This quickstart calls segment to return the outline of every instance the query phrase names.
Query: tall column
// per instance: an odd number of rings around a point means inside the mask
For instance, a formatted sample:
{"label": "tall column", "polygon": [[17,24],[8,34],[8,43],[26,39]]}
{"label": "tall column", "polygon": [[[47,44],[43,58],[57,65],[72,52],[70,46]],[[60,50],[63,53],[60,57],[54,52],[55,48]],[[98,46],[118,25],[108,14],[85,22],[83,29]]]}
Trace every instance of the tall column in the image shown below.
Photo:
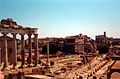
{"label": "tall column", "polygon": [[16,37],[16,33],[13,33],[13,69],[17,69],[17,44]]}
{"label": "tall column", "polygon": [[49,66],[49,40],[47,43],[47,66]]}
{"label": "tall column", "polygon": [[38,50],[38,34],[34,34],[35,47],[35,66],[39,65],[38,64],[38,59],[39,55]]}
{"label": "tall column", "polygon": [[4,65],[3,70],[8,70],[9,69],[8,66],[8,57],[7,44],[7,33],[3,33],[4,39],[4,43],[3,41],[4,45],[3,43],[4,47]]}
{"label": "tall column", "polygon": [[28,44],[29,48],[29,53],[28,62],[29,66],[33,66],[32,61],[32,46],[31,35],[33,34],[28,34],[28,38],[29,42]]}
{"label": "tall column", "polygon": [[24,49],[25,45],[24,34],[21,34],[21,50],[22,62],[21,66],[22,68],[25,67],[25,50]]}
{"label": "tall column", "polygon": [[1,54],[2,56],[1,48],[0,49],[0,67],[2,63],[2,57]]}

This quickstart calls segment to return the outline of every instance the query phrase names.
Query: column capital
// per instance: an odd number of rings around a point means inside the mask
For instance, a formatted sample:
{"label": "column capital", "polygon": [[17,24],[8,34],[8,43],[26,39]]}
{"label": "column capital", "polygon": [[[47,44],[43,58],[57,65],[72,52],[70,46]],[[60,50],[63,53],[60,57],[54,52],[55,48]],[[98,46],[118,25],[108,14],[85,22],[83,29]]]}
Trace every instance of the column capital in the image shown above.
{"label": "column capital", "polygon": [[30,36],[33,34],[31,33],[26,34],[29,36]]}
{"label": "column capital", "polygon": [[25,33],[20,33],[21,37],[23,35],[24,37]]}
{"label": "column capital", "polygon": [[7,35],[9,33],[6,32],[2,32],[3,35]]}
{"label": "column capital", "polygon": [[38,35],[38,33],[34,33],[34,35]]}
{"label": "column capital", "polygon": [[34,36],[37,40],[38,38],[38,34],[34,34]]}
{"label": "column capital", "polygon": [[17,35],[17,33],[10,33],[13,35]]}

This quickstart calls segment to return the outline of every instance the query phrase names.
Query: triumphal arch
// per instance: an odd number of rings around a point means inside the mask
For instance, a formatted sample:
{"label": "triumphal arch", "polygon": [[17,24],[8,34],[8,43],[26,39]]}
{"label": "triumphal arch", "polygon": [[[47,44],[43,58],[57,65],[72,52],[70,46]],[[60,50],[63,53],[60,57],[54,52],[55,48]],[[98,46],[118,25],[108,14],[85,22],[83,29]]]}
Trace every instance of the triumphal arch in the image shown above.
{"label": "triumphal arch", "polygon": [[[17,40],[16,38],[18,34],[19,34],[21,38],[20,39],[21,49],[20,47],[21,51],[21,58],[22,56],[21,60],[22,59],[21,63],[21,67],[24,67],[25,65],[25,37],[27,34],[28,40],[28,59],[27,63],[29,63],[26,65],[31,66],[37,66],[38,64],[38,35],[37,30],[38,30],[37,28],[25,27],[22,26],[17,24],[16,22],[9,18],[7,19],[2,19],[0,23],[0,33],[1,33],[3,38],[2,42],[0,42],[1,43],[3,47],[1,48],[2,52],[1,53],[5,55],[2,56],[4,65],[3,68],[3,70],[9,69],[8,60],[8,42],[7,35],[10,34],[12,35],[12,41],[11,41],[13,45],[11,46],[13,46],[12,49],[13,47],[12,52],[12,58],[13,56],[12,61],[13,61],[12,64],[13,66],[12,67],[13,69],[17,69],[18,68],[17,63],[17,51],[18,53],[17,48]],[[33,65],[32,58],[32,39],[34,39],[35,46],[34,51],[34,59],[35,57],[34,61],[34,63]],[[32,34],[34,37],[35,38],[32,38]]]}

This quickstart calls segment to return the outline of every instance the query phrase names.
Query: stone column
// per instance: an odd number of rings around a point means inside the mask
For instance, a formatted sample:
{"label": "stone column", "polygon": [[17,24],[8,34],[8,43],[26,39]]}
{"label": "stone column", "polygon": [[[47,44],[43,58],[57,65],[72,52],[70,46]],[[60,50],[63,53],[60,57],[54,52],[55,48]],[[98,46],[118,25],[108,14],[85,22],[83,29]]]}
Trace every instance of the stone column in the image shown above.
{"label": "stone column", "polygon": [[2,63],[2,57],[1,54],[2,56],[1,48],[0,49],[0,67]]}
{"label": "stone column", "polygon": [[47,66],[49,66],[49,40],[47,43]]}
{"label": "stone column", "polygon": [[32,46],[31,35],[33,34],[28,34],[28,38],[29,42],[28,44],[29,48],[29,53],[28,62],[29,66],[33,66],[32,61]]}
{"label": "stone column", "polygon": [[16,37],[16,33],[13,33],[13,69],[17,69],[17,44]]}
{"label": "stone column", "polygon": [[4,65],[3,70],[8,70],[9,69],[8,66],[8,57],[7,44],[7,33],[3,33],[4,39],[4,43],[3,41],[4,45],[3,43],[4,47]]}
{"label": "stone column", "polygon": [[38,34],[34,34],[35,47],[35,66],[39,65],[38,64],[39,53],[38,52]]}
{"label": "stone column", "polygon": [[24,68],[25,66],[25,50],[24,49],[25,45],[24,34],[21,34],[21,50],[22,62],[21,67]]}

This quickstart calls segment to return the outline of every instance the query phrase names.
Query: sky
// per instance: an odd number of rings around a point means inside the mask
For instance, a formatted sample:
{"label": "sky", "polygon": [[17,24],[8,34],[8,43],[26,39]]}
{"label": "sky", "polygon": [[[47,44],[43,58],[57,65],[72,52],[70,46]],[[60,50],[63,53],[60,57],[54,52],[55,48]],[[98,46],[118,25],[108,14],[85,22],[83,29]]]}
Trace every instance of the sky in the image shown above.
{"label": "sky", "polygon": [[26,27],[27,26],[33,27],[34,28],[38,28],[39,38],[50,37],[64,37],[68,36],[77,35],[81,33],[84,35],[88,35],[90,37],[94,39],[96,35],[104,34],[102,33],[105,31],[107,32],[107,36],[112,37],[120,37],[120,30],[119,32],[120,26],[120,0],[0,0],[0,20],[2,19],[11,18],[17,22],[17,23]]}

